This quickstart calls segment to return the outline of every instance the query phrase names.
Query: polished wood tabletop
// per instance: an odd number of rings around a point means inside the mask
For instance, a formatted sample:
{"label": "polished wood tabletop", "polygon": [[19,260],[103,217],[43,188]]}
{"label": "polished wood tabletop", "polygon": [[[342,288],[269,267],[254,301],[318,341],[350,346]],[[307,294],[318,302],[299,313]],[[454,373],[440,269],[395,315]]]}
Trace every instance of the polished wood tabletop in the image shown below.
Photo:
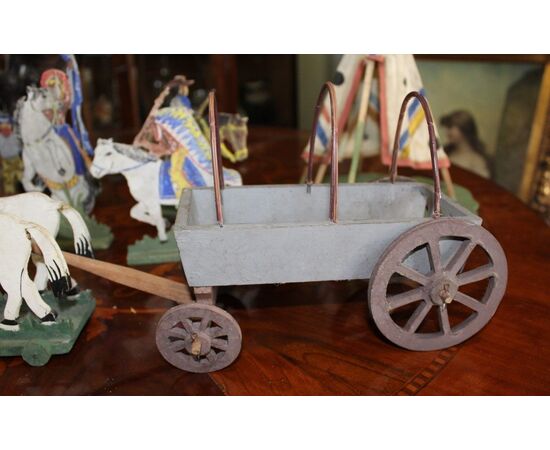
{"label": "polished wood tabletop", "polygon": [[[71,273],[83,287],[91,289],[97,301],[96,311],[69,355],[54,356],[45,367],[30,367],[18,357],[0,359],[0,394],[184,395],[245,395],[270,394],[337,395],[372,394],[389,395],[524,394],[550,394],[550,230],[539,217],[512,194],[490,182],[454,166],[450,171],[455,182],[469,188],[479,202],[484,225],[501,243],[508,257],[509,277],[507,291],[495,316],[481,332],[462,344],[443,351],[414,352],[395,347],[379,333],[369,316],[367,304],[368,281],[307,283],[230,288],[219,296],[218,303],[229,311],[239,323],[243,334],[243,347],[239,358],[229,367],[213,374],[190,374],[174,368],[161,357],[155,345],[155,327],[161,315],[173,304],[169,301],[131,289],[74,269]],[[307,140],[307,133],[289,130],[261,128],[251,130],[249,141],[250,158],[237,166],[246,184],[296,183],[303,169],[300,153]],[[95,252],[98,259],[125,264],[127,246],[147,233],[154,236],[155,229],[129,218],[129,209],[133,203],[123,178],[115,176],[104,179],[95,214],[99,221],[110,224],[116,237],[111,249]],[[185,281],[180,263],[139,267],[145,271],[180,281]],[[364,169],[382,170],[377,159],[365,161]]]}

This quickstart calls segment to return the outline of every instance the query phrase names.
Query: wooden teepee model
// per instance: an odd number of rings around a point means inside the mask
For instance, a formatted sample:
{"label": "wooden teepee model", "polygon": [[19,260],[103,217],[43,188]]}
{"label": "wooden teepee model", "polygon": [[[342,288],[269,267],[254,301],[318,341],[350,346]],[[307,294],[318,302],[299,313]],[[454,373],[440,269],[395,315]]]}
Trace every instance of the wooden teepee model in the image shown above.
{"label": "wooden teepee model", "polygon": [[[340,145],[342,157],[351,159],[348,182],[355,182],[362,158],[380,153],[383,164],[391,165],[391,135],[397,127],[400,104],[407,93],[414,90],[426,94],[413,55],[344,55],[339,63],[335,79],[337,99],[337,123],[341,133]],[[430,156],[428,149],[428,132],[424,125],[424,113],[417,100],[410,104],[404,117],[400,143],[399,165],[412,167],[418,169],[427,169],[431,167]],[[323,180],[330,160],[328,145],[329,126],[328,105],[324,105],[316,136],[316,161],[318,166],[314,182],[318,183]],[[438,150],[438,158],[442,176],[446,184],[448,194],[454,198],[454,189],[449,172],[450,161],[441,146]]]}

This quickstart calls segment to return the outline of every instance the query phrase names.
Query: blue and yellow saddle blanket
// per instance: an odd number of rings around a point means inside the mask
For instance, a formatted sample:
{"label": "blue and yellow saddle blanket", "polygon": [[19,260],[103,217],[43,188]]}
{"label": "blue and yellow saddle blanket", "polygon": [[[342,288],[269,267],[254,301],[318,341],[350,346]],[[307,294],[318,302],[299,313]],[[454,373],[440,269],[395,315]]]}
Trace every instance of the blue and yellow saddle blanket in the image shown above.
{"label": "blue and yellow saddle blanket", "polygon": [[[184,107],[176,108],[161,108],[155,115],[155,122],[171,135],[182,146],[171,155],[170,160],[163,161],[160,171],[159,188],[161,199],[179,198],[182,189],[188,187],[198,187],[209,186],[213,185],[212,174],[211,151],[210,146],[192,114],[192,110]],[[238,171],[224,169],[224,182],[229,185],[242,185],[242,180]]]}

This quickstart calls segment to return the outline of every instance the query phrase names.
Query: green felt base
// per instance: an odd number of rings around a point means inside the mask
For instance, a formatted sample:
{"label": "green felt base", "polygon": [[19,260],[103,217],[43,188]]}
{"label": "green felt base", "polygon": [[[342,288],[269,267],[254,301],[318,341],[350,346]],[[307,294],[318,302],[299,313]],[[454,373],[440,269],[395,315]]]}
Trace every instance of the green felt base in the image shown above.
{"label": "green felt base", "polygon": [[[92,245],[93,249],[100,250],[108,249],[113,241],[114,237],[110,227],[97,221],[94,216],[89,216],[80,210],[79,210],[90,232],[92,240]],[[58,233],[57,240],[61,248],[65,250],[74,251],[73,232],[68,222],[65,217],[61,215],[60,227]]]}
{"label": "green felt base", "polygon": [[[454,185],[456,196],[456,201],[464,207],[476,215],[479,209],[479,204],[475,199],[470,191],[464,187],[454,183]],[[357,174],[357,182],[372,182],[388,176],[387,174],[372,172],[374,173],[364,173],[366,172]],[[411,177],[416,181],[433,186],[433,181],[431,178],[420,176]],[[347,183],[347,175],[340,177],[340,183]],[[444,182],[442,186],[443,193],[446,193]],[[324,182],[330,182],[329,177]]]}
{"label": "green felt base", "polygon": [[173,231],[169,231],[167,234],[167,241],[163,243],[156,237],[145,236],[128,247],[127,260],[127,264],[134,266],[138,265],[155,264],[180,261],[180,256]]}
{"label": "green felt base", "polygon": [[[18,320],[20,331],[8,331],[0,329],[0,356],[14,356],[21,355],[26,362],[33,366],[42,366],[46,364],[52,355],[65,354],[70,352],[75,342],[95,308],[95,301],[89,290],[80,293],[74,300],[65,299],[57,300],[50,291],[42,294],[43,299],[59,314],[56,325],[44,326],[37,317],[23,304],[22,312]],[[0,311],[4,310],[5,298],[0,295]]]}

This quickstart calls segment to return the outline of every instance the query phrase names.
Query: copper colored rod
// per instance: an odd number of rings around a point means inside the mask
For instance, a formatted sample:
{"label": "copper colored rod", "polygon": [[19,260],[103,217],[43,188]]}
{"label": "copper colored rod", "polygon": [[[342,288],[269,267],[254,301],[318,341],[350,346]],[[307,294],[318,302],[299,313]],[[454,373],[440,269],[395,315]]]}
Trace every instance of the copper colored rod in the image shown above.
{"label": "copper colored rod", "polygon": [[211,90],[209,94],[209,122],[210,132],[212,168],[214,183],[214,188],[215,202],[217,221],[220,226],[223,226],[224,221],[223,214],[221,190],[224,186],[223,173],[223,168],[221,158],[219,133],[218,124],[217,104],[215,94],[215,90]]}
{"label": "copper colored rod", "polygon": [[424,111],[429,133],[429,143],[434,181],[434,208],[433,217],[438,219],[441,215],[440,207],[441,199],[441,191],[437,153],[437,142],[434,128],[433,117],[427,100],[423,95],[416,91],[412,91],[407,95],[403,101],[400,112],[395,136],[392,157],[392,163],[390,171],[390,180],[393,184],[396,180],[397,174],[397,161],[399,149],[399,140],[403,120],[406,109],[409,102],[413,97],[418,99]]}
{"label": "copper colored rod", "polygon": [[336,224],[337,220],[338,186],[338,128],[336,122],[336,96],[334,86],[331,82],[326,82],[323,86],[319,95],[316,103],[312,128],[309,143],[309,154],[307,175],[307,179],[306,183],[308,192],[311,192],[311,186],[313,182],[313,156],[316,137],[316,133],[318,122],[322,108],[323,101],[327,92],[330,100],[330,115],[331,137],[330,145],[331,163],[330,207],[330,220]]}

